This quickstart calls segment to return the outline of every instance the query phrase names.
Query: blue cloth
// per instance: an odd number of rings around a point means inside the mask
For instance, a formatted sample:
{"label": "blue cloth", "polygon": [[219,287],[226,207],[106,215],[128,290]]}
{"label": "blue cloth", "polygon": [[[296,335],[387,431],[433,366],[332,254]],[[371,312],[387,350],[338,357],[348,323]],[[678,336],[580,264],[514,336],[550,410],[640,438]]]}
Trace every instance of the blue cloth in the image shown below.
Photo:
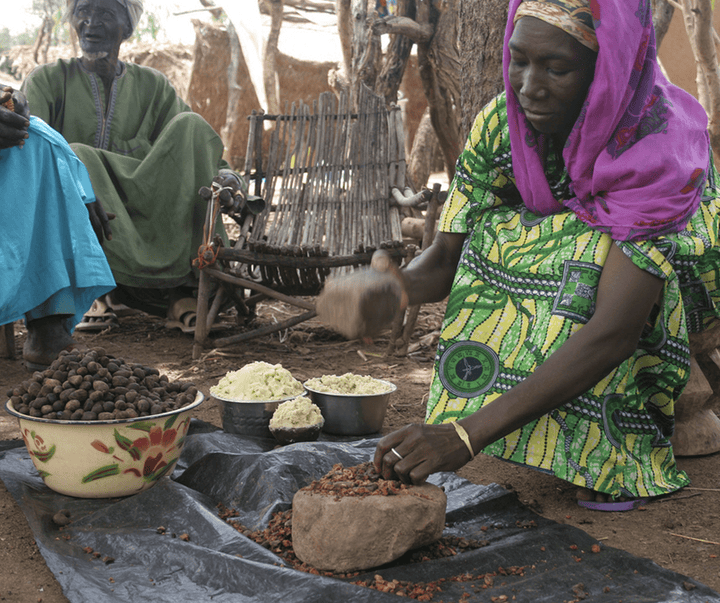
{"label": "blue cloth", "polygon": [[87,171],[61,135],[38,118],[31,117],[28,137],[23,148],[16,147],[0,150],[0,185],[2,192],[0,205],[0,325],[21,319],[28,313],[31,319],[52,314],[72,314],[71,325],[77,324],[96,298],[114,289],[115,283],[104,253],[91,226],[85,204],[93,202],[95,198]]}

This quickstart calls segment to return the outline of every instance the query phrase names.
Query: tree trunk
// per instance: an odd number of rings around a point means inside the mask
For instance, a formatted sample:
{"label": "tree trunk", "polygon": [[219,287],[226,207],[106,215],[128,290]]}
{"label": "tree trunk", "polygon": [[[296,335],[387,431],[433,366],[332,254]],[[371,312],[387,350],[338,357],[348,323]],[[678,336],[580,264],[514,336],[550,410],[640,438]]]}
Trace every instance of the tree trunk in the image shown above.
{"label": "tree trunk", "polygon": [[439,14],[431,9],[427,0],[423,0],[418,4],[417,21],[422,27],[429,23],[434,26],[435,34],[429,43],[418,44],[418,64],[425,95],[428,101],[432,123],[443,155],[446,172],[451,180],[453,176],[455,163],[462,146],[456,108],[460,101],[460,62],[458,54],[458,0],[448,0],[442,5],[443,10]]}
{"label": "tree trunk", "polygon": [[380,36],[372,33],[369,23],[367,0],[352,0],[351,6],[353,27],[352,46],[352,58],[350,80],[352,106],[357,109],[358,95],[362,82],[371,89],[375,89],[375,84],[379,70],[379,65],[381,58]]}
{"label": "tree trunk", "polygon": [[40,28],[33,49],[33,58],[37,64],[44,64],[48,62],[48,53],[52,35],[52,31],[54,27],[54,21],[51,17],[46,15]]}
{"label": "tree trunk", "polygon": [[[397,103],[398,93],[412,49],[414,43],[412,39],[402,34],[390,34],[390,41],[386,53],[384,63],[376,82],[375,92],[384,98],[387,106]],[[398,5],[398,16],[414,19],[414,3],[410,0],[399,0]]]}
{"label": "tree trunk", "polygon": [[230,59],[227,70],[228,84],[228,100],[225,123],[220,133],[225,149],[225,158],[230,163],[232,159],[230,151],[232,147],[231,141],[233,140],[236,128],[242,127],[246,127],[239,118],[237,109],[242,90],[237,78],[240,62],[244,60],[237,33],[232,22],[228,20],[227,28],[230,45]]}
{"label": "tree trunk", "polygon": [[336,11],[338,26],[338,30],[343,58],[343,68],[344,76],[347,80],[351,71],[352,59],[352,38],[353,34],[351,0],[336,0]]}
{"label": "tree trunk", "polygon": [[652,0],[652,16],[656,39],[656,46],[659,49],[663,39],[668,30],[674,14],[674,7],[665,0]]}
{"label": "tree trunk", "polygon": [[415,190],[420,190],[425,187],[432,172],[432,165],[436,150],[438,146],[438,141],[431,121],[429,107],[425,112],[415,134],[411,151],[409,157],[407,174],[410,182]]}
{"label": "tree trunk", "polygon": [[708,113],[709,123],[708,127],[711,145],[716,157],[720,156],[720,69],[714,42],[714,33],[711,0],[682,0],[683,11],[685,26],[697,66],[697,76],[698,100]]}
{"label": "tree trunk", "polygon": [[270,0],[271,24],[270,32],[266,44],[263,69],[264,79],[264,84],[267,100],[269,113],[280,114],[278,94],[278,81],[276,63],[279,37],[283,18],[284,0]]}
{"label": "tree trunk", "polygon": [[460,4],[459,33],[461,65],[461,98],[462,118],[461,133],[463,140],[467,137],[477,113],[495,96],[503,90],[502,61],[502,53],[508,5],[507,0],[462,0]]}

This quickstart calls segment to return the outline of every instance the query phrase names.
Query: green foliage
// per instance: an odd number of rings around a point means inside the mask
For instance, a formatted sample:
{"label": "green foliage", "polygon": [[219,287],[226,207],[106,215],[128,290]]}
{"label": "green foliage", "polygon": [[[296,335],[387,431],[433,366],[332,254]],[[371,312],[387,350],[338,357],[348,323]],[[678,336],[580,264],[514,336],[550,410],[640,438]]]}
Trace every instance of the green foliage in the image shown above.
{"label": "green foliage", "polygon": [[16,45],[25,45],[33,43],[37,34],[37,29],[26,31],[16,35],[11,35],[9,28],[5,27],[0,30],[0,52],[5,51]]}
{"label": "green foliage", "polygon": [[47,15],[51,16],[57,13],[61,14],[65,6],[65,0],[33,0],[32,8],[30,9],[32,13],[43,16]]}
{"label": "green foliage", "polygon": [[145,10],[136,28],[131,40],[142,41],[156,41],[161,30],[160,18],[153,12]]}
{"label": "green foliage", "polygon": [[14,46],[21,45],[29,45],[33,43],[37,35],[38,29],[26,31],[16,35],[11,34],[9,28],[5,27],[0,29],[0,72],[7,73],[17,78],[17,75],[11,67],[10,61],[5,53]]}

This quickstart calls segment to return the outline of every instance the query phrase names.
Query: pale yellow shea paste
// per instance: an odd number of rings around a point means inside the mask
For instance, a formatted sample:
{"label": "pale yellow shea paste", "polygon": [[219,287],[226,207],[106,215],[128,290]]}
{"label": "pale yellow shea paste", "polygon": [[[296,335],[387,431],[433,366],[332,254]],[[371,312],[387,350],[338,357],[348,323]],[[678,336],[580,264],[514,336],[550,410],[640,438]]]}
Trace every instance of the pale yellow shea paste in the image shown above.
{"label": "pale yellow shea paste", "polygon": [[313,403],[306,397],[303,396],[281,403],[278,407],[270,420],[269,426],[274,429],[281,428],[297,428],[313,426],[324,421],[319,407]]}
{"label": "pale yellow shea paste", "polygon": [[217,385],[210,388],[210,393],[224,399],[243,401],[281,400],[303,393],[304,389],[301,383],[293,377],[291,373],[280,364],[273,365],[262,361],[258,361],[246,365],[237,371],[229,372],[221,379]]}
{"label": "pale yellow shea paste", "polygon": [[327,375],[317,378],[311,379],[306,382],[306,386],[313,390],[326,393],[333,393],[351,395],[368,395],[384,393],[392,390],[388,385],[380,381],[369,376],[356,375],[351,373],[346,373],[340,376],[334,375]]}

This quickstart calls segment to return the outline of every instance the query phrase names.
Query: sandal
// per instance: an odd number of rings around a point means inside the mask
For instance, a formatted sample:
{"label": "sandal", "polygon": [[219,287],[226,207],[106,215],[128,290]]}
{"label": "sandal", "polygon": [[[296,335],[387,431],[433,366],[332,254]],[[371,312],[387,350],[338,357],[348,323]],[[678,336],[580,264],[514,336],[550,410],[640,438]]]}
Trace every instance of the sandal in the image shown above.
{"label": "sandal", "polygon": [[[176,301],[170,305],[167,315],[166,328],[173,329],[180,329],[183,333],[190,334],[194,334],[195,332],[197,317],[197,299],[190,297],[185,297]],[[210,329],[211,332],[229,328],[231,324],[215,322]]]}
{"label": "sandal", "polygon": [[645,506],[650,500],[649,498],[636,498],[623,501],[616,501],[602,502],[578,500],[577,502],[579,506],[597,511],[616,512],[621,512],[633,510],[639,507]]}
{"label": "sandal", "polygon": [[108,305],[103,298],[99,298],[94,301],[92,306],[84,315],[82,321],[75,326],[75,330],[79,331],[94,332],[99,332],[119,326],[118,316]]}
{"label": "sandal", "polygon": [[139,309],[130,307],[118,301],[116,301],[113,295],[114,291],[105,295],[102,300],[106,305],[109,312],[114,313],[118,318],[121,317],[136,315],[144,313]]}

